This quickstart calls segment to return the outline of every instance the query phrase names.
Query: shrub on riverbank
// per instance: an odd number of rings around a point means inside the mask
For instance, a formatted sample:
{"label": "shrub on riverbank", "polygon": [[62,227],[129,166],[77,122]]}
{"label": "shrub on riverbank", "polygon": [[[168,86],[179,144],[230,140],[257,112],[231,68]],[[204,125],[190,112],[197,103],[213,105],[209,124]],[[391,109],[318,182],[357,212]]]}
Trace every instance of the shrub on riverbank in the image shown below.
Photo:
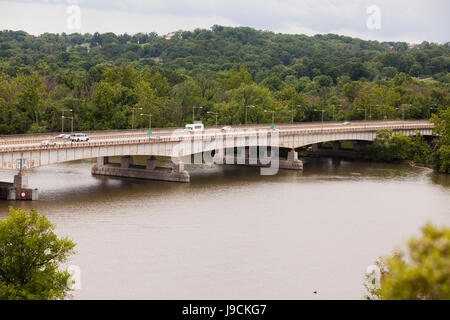
{"label": "shrub on riverbank", "polygon": [[383,161],[405,161],[405,160],[428,164],[431,162],[432,149],[420,133],[414,135],[408,136],[401,134],[392,135],[392,130],[388,129],[384,129],[377,132],[377,137],[372,144],[367,145],[363,149],[363,157],[368,160]]}
{"label": "shrub on riverbank", "polygon": [[450,174],[450,109],[447,109],[440,112],[438,116],[434,114],[431,120],[435,124],[434,133],[437,137],[437,142],[435,146],[432,159],[433,159],[433,164],[436,170],[442,173]]}

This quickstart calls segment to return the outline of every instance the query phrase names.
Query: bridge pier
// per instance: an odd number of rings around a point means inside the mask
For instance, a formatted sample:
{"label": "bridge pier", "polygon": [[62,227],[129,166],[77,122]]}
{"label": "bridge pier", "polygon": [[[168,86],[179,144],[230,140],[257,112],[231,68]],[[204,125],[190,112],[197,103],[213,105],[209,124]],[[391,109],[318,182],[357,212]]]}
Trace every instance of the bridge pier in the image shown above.
{"label": "bridge pier", "polygon": [[189,174],[184,168],[184,163],[180,160],[173,164],[172,168],[162,167],[157,167],[157,159],[153,156],[147,159],[146,166],[136,165],[133,164],[133,158],[130,156],[123,156],[120,164],[116,163],[109,163],[107,157],[98,157],[97,162],[92,165],[91,172],[93,175],[97,175],[119,177],[139,179],[153,180],[177,182],[189,182],[190,178]]}
{"label": "bridge pier", "polygon": [[14,182],[12,183],[4,182],[0,182],[0,199],[5,200],[38,200],[38,189],[33,189],[28,186],[28,176],[26,175],[24,170],[20,170],[19,173],[14,176]]}
{"label": "bridge pier", "polygon": [[[225,154],[222,150],[215,154],[213,161],[216,164],[252,166],[263,167],[271,165],[266,163],[259,158],[257,152],[250,150],[252,149],[245,148],[245,153],[243,148],[238,148],[237,155],[229,154]],[[293,148],[288,154],[287,159],[279,158],[279,165],[278,163],[280,169],[295,170],[303,170],[303,162],[298,159],[298,154]],[[268,156],[270,159],[270,152],[268,152]]]}

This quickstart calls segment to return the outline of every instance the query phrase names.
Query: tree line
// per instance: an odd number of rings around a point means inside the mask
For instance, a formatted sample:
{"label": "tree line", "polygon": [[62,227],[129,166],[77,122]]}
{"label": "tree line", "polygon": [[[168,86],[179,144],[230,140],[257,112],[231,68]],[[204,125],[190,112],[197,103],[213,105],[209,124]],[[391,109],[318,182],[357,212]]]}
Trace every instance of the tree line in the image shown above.
{"label": "tree line", "polygon": [[180,31],[166,37],[151,33],[131,35],[99,34],[47,34],[33,36],[21,31],[0,31],[0,134],[52,131],[61,131],[63,110],[67,116],[64,121],[73,120],[74,130],[119,129],[147,126],[147,117],[140,114],[152,114],[153,126],[181,126],[194,120],[202,120],[206,125],[220,124],[242,124],[247,119],[248,123],[270,122],[274,112],[274,122],[289,122],[320,121],[323,113],[325,121],[384,119],[425,119],[449,106],[448,90],[449,47],[425,42],[412,48],[405,43],[382,43],[334,35],[321,35],[313,36],[276,34],[244,27],[236,28],[213,26],[210,30]]}

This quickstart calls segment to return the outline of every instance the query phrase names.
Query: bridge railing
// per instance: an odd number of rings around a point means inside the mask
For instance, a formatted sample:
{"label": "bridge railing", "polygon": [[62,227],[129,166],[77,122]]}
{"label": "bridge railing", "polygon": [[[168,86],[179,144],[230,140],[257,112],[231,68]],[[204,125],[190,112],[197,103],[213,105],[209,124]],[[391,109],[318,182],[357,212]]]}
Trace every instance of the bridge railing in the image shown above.
{"label": "bridge railing", "polygon": [[[0,147],[0,153],[23,152],[31,151],[52,150],[97,147],[104,147],[122,145],[150,144],[163,143],[172,143],[185,140],[198,139],[203,139],[207,138],[211,139],[220,138],[254,137],[261,134],[261,130],[255,130],[255,128],[242,129],[244,130],[227,132],[203,133],[192,133],[174,136],[165,137],[161,137],[157,139],[153,139],[145,134],[146,138],[130,138],[129,135],[117,136],[111,139],[99,141],[77,142],[58,142],[53,146],[43,146],[39,144],[29,144],[22,146],[4,146]],[[281,129],[277,132],[280,136],[295,135],[321,134],[362,132],[371,132],[383,129],[391,129],[396,131],[409,130],[432,129],[434,126],[430,123],[409,123],[407,124],[373,125],[366,125],[347,127],[331,128],[327,127],[296,129]],[[265,133],[271,136],[274,132],[266,128]]]}

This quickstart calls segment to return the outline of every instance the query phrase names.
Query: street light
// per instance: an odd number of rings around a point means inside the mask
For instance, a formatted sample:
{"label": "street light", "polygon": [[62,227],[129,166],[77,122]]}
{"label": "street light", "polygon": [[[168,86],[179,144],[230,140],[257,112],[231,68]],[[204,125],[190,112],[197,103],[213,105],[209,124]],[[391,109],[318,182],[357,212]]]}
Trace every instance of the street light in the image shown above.
{"label": "street light", "polygon": [[433,112],[431,111],[434,110],[438,111],[439,109],[438,105],[436,104],[434,104],[434,107],[430,107],[430,119],[431,117]]}
{"label": "street light", "polygon": [[216,117],[215,125],[217,128],[218,122],[218,114],[220,113],[216,112],[211,112],[209,111],[206,113],[210,114],[214,114]]}
{"label": "street light", "polygon": [[73,132],[73,129],[74,117],[72,113],[72,117],[68,117],[66,118],[71,119],[71,132]]}
{"label": "street light", "polygon": [[253,108],[256,106],[250,105],[251,106],[246,105],[245,108],[245,124],[247,125],[248,109],[249,108]]}
{"label": "street light", "polygon": [[[394,108],[398,111],[401,109],[402,113],[402,121],[406,120],[405,119],[405,109],[403,105],[402,104],[401,108],[400,108],[396,107],[398,108]],[[411,109],[412,105],[412,104],[409,105]]]}
{"label": "street light", "polygon": [[[333,105],[333,121],[335,121],[335,109],[336,107],[337,106]],[[341,108],[342,108],[342,104],[338,104],[340,105],[336,105]]]}
{"label": "street light", "polygon": [[[294,105],[292,105],[291,108],[291,124],[295,123],[294,122]],[[295,105],[295,107],[302,107],[302,105]]]}
{"label": "street light", "polygon": [[147,114],[142,114],[142,113],[139,115],[144,116],[148,116],[149,118],[149,130],[151,130],[152,125],[151,120],[152,122],[152,115],[151,113]]}
{"label": "street light", "polygon": [[193,120],[192,120],[194,124],[195,118],[195,109],[198,108],[196,109],[200,109],[204,108],[201,106],[197,107],[193,106],[193,111],[192,116]]}
{"label": "street light", "polygon": [[364,108],[357,108],[357,110],[364,110],[364,115],[365,113],[364,120],[367,121],[367,108],[366,107]]}
{"label": "street light", "polygon": [[[135,108],[133,105],[132,110],[132,129],[134,129],[135,112]],[[139,107],[137,109],[141,110],[144,108]]]}
{"label": "street light", "polygon": [[62,123],[62,131],[60,132],[64,132],[64,118],[65,120],[64,112],[67,111],[71,111],[72,113],[72,109],[66,110],[63,109],[62,112],[62,117],[61,115]]}
{"label": "street light", "polygon": [[[371,115],[371,110],[369,107],[369,119],[372,120]],[[375,104],[375,107],[379,107],[381,106],[377,104],[376,106]]]}
{"label": "street light", "polygon": [[321,124],[322,128],[322,132],[323,130],[324,115],[325,110],[324,109],[320,110],[314,109],[315,112],[321,112],[322,114],[321,120],[322,126]]}
{"label": "street light", "polygon": [[264,110],[264,112],[272,112],[272,127],[274,124],[274,117],[275,111],[273,110]]}

